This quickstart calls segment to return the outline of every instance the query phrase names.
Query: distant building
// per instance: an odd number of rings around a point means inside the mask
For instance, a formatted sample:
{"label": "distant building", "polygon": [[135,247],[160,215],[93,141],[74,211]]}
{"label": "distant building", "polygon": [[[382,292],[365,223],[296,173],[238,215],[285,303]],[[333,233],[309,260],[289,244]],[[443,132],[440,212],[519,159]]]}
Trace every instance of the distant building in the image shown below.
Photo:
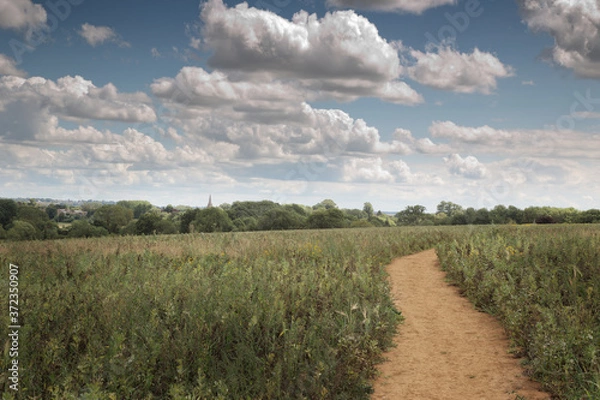
{"label": "distant building", "polygon": [[212,197],[213,196],[209,195],[209,199],[208,203],[207,208],[212,208],[213,206],[212,201]]}

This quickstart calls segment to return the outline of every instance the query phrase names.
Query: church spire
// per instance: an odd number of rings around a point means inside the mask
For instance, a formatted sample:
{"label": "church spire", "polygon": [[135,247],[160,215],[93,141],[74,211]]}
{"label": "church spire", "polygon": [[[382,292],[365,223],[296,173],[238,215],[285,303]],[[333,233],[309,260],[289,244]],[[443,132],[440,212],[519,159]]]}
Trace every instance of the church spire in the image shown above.
{"label": "church spire", "polygon": [[212,197],[213,196],[209,195],[209,199],[208,203],[207,208],[211,208],[213,207],[212,202]]}

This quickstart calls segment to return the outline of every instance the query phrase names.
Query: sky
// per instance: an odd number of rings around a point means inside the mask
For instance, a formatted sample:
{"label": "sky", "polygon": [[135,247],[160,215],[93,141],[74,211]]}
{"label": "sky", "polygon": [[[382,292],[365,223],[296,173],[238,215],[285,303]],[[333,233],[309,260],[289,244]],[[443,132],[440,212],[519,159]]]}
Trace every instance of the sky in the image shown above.
{"label": "sky", "polygon": [[147,200],[156,205],[205,206],[211,194],[214,205],[244,200],[313,205],[328,197],[344,208],[359,208],[370,201],[376,210],[397,211],[419,203],[432,212],[440,201],[451,201],[469,207],[492,209],[495,205],[575,207],[582,210],[600,207],[600,0],[251,0],[247,3],[234,0],[0,0],[0,197],[26,197],[83,200]]}

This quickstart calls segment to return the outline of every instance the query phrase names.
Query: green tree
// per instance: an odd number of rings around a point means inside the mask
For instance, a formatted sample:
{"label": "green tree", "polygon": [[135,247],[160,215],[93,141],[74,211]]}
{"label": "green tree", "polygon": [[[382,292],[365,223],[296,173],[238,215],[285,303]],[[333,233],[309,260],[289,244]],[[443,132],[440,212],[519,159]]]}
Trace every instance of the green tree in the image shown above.
{"label": "green tree", "polygon": [[7,237],[7,233],[5,229],[0,225],[0,240],[6,239]]}
{"label": "green tree", "polygon": [[513,222],[517,224],[521,224],[524,223],[524,212],[520,209],[514,206],[510,205],[507,210],[507,211],[506,215],[508,219],[507,223]]}
{"label": "green tree", "polygon": [[26,221],[17,220],[13,222],[12,227],[8,230],[7,235],[8,240],[30,240],[41,239],[39,231],[30,223]]}
{"label": "green tree", "polygon": [[158,223],[156,227],[156,232],[159,234],[176,234],[178,231],[177,226],[173,221],[166,219],[162,218]]}
{"label": "green tree", "polygon": [[477,225],[484,225],[491,224],[492,220],[490,214],[490,212],[485,208],[481,208],[475,212],[475,215],[473,223]]}
{"label": "green tree", "polygon": [[438,204],[437,209],[437,213],[443,213],[447,216],[451,218],[456,214],[461,212],[463,211],[463,207],[459,205],[452,202],[449,202],[443,201]]}
{"label": "green tree", "polygon": [[369,202],[365,202],[363,207],[363,211],[367,214],[367,218],[369,219],[373,216],[374,210],[372,204]]}
{"label": "green tree", "polygon": [[596,209],[591,209],[581,213],[578,217],[578,218],[577,222],[582,223],[600,223],[600,210]]}
{"label": "green tree", "polygon": [[18,210],[17,204],[14,200],[8,199],[0,199],[0,226],[7,228],[8,226],[13,220],[17,215],[17,208]]}
{"label": "green tree", "polygon": [[196,218],[201,209],[195,209],[189,209],[184,212],[181,216],[180,221],[180,233],[191,233],[190,226]]}
{"label": "green tree", "polygon": [[58,211],[58,205],[54,204],[51,204],[47,206],[45,210],[50,220],[54,220],[56,218]]}
{"label": "green tree", "polygon": [[258,219],[254,217],[244,217],[234,220],[233,222],[236,231],[240,232],[247,231],[255,231],[259,229],[258,224]]}
{"label": "green tree", "polygon": [[194,232],[228,232],[233,230],[234,226],[227,213],[223,210],[217,207],[213,207],[200,210],[199,211],[193,223]]}
{"label": "green tree", "polygon": [[331,208],[327,209],[320,209],[314,212],[308,217],[307,224],[309,228],[314,229],[322,229],[337,228],[341,228],[345,226],[344,215],[342,211],[336,208]]}
{"label": "green tree", "polygon": [[426,207],[421,205],[415,205],[411,206],[408,206],[402,211],[396,214],[396,219],[400,225],[419,225],[425,218]]}
{"label": "green tree", "polygon": [[366,220],[369,218],[365,211],[360,209],[344,209],[341,211],[343,211],[345,218],[348,223],[352,223],[353,221],[362,220]]}
{"label": "green tree", "polygon": [[105,228],[92,225],[86,220],[78,220],[73,222],[69,231],[67,235],[70,238],[88,238],[105,236],[109,234],[109,232]]}
{"label": "green tree", "polygon": [[338,208],[336,204],[333,200],[329,199],[326,199],[316,204],[313,207],[314,210],[324,209],[328,210],[329,209],[334,209]]}
{"label": "green tree", "polygon": [[158,214],[153,212],[144,214],[140,216],[136,223],[136,234],[141,235],[150,235],[158,233],[157,231],[161,218]]}
{"label": "green tree", "polygon": [[259,230],[276,230],[299,229],[303,227],[305,223],[304,218],[296,213],[284,208],[280,208],[271,210],[260,218],[258,222],[258,226]]}
{"label": "green tree", "polygon": [[227,211],[228,214],[231,220],[234,221],[241,218],[248,217],[253,217],[258,219],[264,215],[268,212],[273,209],[279,208],[280,205],[271,201],[266,200],[257,202],[244,201],[240,202],[234,202],[231,206]]}
{"label": "green tree", "polygon": [[134,213],[131,209],[118,205],[104,205],[94,212],[93,221],[94,225],[103,227],[109,232],[114,234],[119,233],[120,229],[128,224],[133,219]]}
{"label": "green tree", "polygon": [[117,205],[127,208],[133,211],[133,218],[138,219],[144,214],[152,210],[154,207],[150,202],[142,200],[131,200],[127,201],[118,201]]}
{"label": "green tree", "polygon": [[33,206],[29,204],[19,204],[18,207],[16,220],[18,220],[27,222],[35,228],[38,234],[36,238],[39,239],[54,239],[58,237],[58,229],[56,224],[50,220],[45,210],[36,206]]}
{"label": "green tree", "polygon": [[509,218],[508,215],[508,208],[503,205],[496,205],[489,213],[491,223],[496,224],[504,224],[508,223]]}

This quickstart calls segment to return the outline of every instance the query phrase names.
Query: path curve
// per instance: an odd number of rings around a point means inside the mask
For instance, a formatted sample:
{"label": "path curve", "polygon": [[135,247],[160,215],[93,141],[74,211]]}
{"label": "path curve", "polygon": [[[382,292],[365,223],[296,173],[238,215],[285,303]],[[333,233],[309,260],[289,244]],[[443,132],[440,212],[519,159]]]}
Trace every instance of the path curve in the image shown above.
{"label": "path curve", "polygon": [[395,339],[397,346],[384,356],[389,360],[379,366],[380,376],[375,382],[372,399],[383,400],[455,400],[515,400],[519,394],[529,400],[543,400],[550,399],[549,395],[538,390],[539,386],[524,375],[518,359],[508,353],[509,342],[500,324],[491,316],[476,310],[468,300],[460,296],[457,288],[450,285],[445,281],[445,273],[441,270],[435,251],[431,250],[395,260],[387,267],[391,282],[392,295],[398,308],[405,318]]}

